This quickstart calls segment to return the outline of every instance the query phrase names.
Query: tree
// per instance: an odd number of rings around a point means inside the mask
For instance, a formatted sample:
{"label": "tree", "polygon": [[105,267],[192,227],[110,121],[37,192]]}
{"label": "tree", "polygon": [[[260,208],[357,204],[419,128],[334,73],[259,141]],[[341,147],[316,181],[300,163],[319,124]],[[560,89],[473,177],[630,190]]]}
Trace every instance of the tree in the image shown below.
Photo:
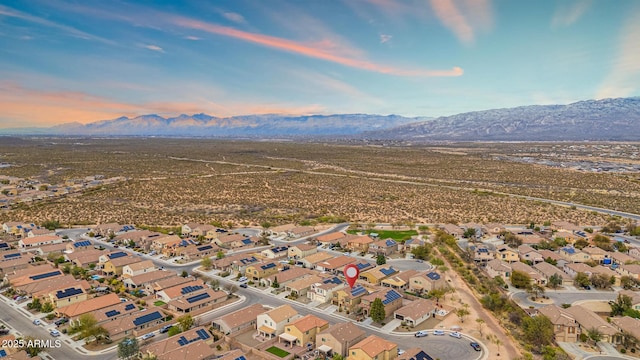
{"label": "tree", "polygon": [[78,319],[78,323],[77,327],[80,332],[81,338],[85,338],[91,336],[94,332],[94,330],[97,326],[97,321],[95,317],[92,313],[88,313],[81,315]]}
{"label": "tree", "polygon": [[588,329],[587,330],[587,334],[588,338],[594,342],[594,345],[597,345],[598,342],[602,340],[603,334],[596,328],[590,328]]}
{"label": "tree", "polygon": [[212,267],[212,261],[210,257],[206,257],[201,260],[201,266],[206,270],[210,270]]}
{"label": "tree", "polygon": [[467,228],[464,232],[463,237],[468,239],[471,238],[475,238],[477,232],[475,228]]}
{"label": "tree", "polygon": [[47,220],[40,225],[48,230],[53,230],[57,229],[61,227],[60,222],[57,220]]}
{"label": "tree", "polygon": [[575,241],[573,245],[576,249],[582,249],[588,246],[589,244],[590,243],[586,240],[584,239],[579,239]]}
{"label": "tree", "polygon": [[537,297],[544,294],[544,287],[541,286],[537,284],[533,284],[526,288],[526,292],[530,294],[532,296],[533,300],[537,299]]}
{"label": "tree", "polygon": [[477,328],[479,333],[482,338],[483,335],[483,327],[484,329],[485,322],[483,319],[479,318],[478,318],[475,320],[477,324]]}
{"label": "tree", "polygon": [[582,272],[578,272],[575,277],[574,280],[574,284],[579,287],[584,287],[588,286],[592,283],[591,282],[588,275],[587,274]]}
{"label": "tree", "polygon": [[130,338],[126,337],[122,341],[118,343],[118,358],[124,360],[132,358],[136,356],[139,352],[139,346],[137,338]]}
{"label": "tree", "polygon": [[25,347],[22,347],[22,350],[26,351],[29,357],[33,357],[37,356],[40,352],[44,350],[43,347],[39,341],[35,341],[35,338],[31,336],[26,336],[23,338]]}
{"label": "tree", "polygon": [[181,333],[181,328],[180,330],[179,326],[174,326],[170,328],[167,334],[168,334],[169,337],[176,335],[180,333]]}
{"label": "tree", "polygon": [[550,320],[545,315],[538,315],[534,317],[525,317],[522,322],[522,335],[525,342],[532,345],[537,352],[540,352],[543,346],[551,344],[554,338],[554,327]]}
{"label": "tree", "polygon": [[414,256],[414,257],[418,259],[427,260],[431,251],[431,246],[427,244],[427,245],[418,246],[412,249],[411,252]]}
{"label": "tree", "polygon": [[530,286],[531,282],[531,277],[526,273],[517,270],[512,272],[511,277],[511,282],[514,287],[519,288],[527,288]]}
{"label": "tree", "polygon": [[638,286],[638,281],[632,277],[628,276],[622,276],[620,279],[620,284],[623,288],[627,290],[632,289]]}
{"label": "tree", "polygon": [[280,287],[280,285],[277,279],[277,275],[275,278],[274,276],[274,281],[272,283],[271,287],[276,289]]}
{"label": "tree", "polygon": [[628,310],[632,308],[632,299],[629,295],[618,294],[616,301],[609,301],[612,310],[610,314],[613,317],[622,315]]}
{"label": "tree", "polygon": [[596,234],[593,238],[592,240],[596,246],[606,251],[612,251],[612,247],[611,240],[610,238],[601,234]]}
{"label": "tree", "polygon": [[515,248],[521,245],[522,245],[522,239],[517,236],[511,232],[506,230],[503,230],[499,235],[502,237],[505,244],[512,248]]}
{"label": "tree", "polygon": [[181,274],[182,277],[185,278],[188,276],[188,272],[185,270],[183,270]]}
{"label": "tree", "polygon": [[377,257],[376,262],[377,265],[382,265],[386,264],[386,259],[385,255],[381,254],[380,253]]}
{"label": "tree", "polygon": [[220,250],[216,253],[217,260],[218,259],[222,259],[226,256],[225,255],[224,251]]}
{"label": "tree", "polygon": [[442,288],[437,288],[430,290],[427,294],[427,296],[430,298],[435,298],[438,303],[439,301],[439,300],[445,296],[445,290]]}
{"label": "tree", "polygon": [[225,290],[228,292],[229,296],[232,296],[237,290],[237,286],[236,286],[233,284],[228,284],[225,286]]}
{"label": "tree", "polygon": [[372,320],[378,323],[381,323],[386,317],[386,315],[384,305],[381,299],[380,298],[376,298],[371,305],[370,310],[370,316]]}
{"label": "tree", "polygon": [[220,284],[219,280],[215,279],[212,279],[210,282],[211,287],[215,290],[217,291],[219,288]]}
{"label": "tree", "polygon": [[605,289],[610,288],[611,285],[610,280],[611,277],[604,274],[597,273],[593,273],[590,278],[590,281],[593,286],[598,289]]}
{"label": "tree", "polygon": [[333,360],[344,360],[344,358],[341,354],[337,353],[334,353],[332,359]]}
{"label": "tree", "polygon": [[45,313],[49,313],[53,311],[54,309],[54,307],[52,303],[51,302],[47,302],[42,305],[41,312]]}
{"label": "tree", "polygon": [[557,265],[557,260],[550,258],[552,257],[548,257],[544,259],[545,262],[555,266]]}
{"label": "tree", "polygon": [[556,289],[562,284],[563,280],[561,275],[557,273],[555,273],[549,277],[547,284],[548,286],[554,289]]}
{"label": "tree", "polygon": [[177,317],[177,322],[180,327],[181,331],[183,331],[183,332],[188,330],[192,327],[194,323],[194,319],[189,315],[184,315],[178,318]]}
{"label": "tree", "polygon": [[[469,310],[465,307],[461,307],[463,308],[457,308],[455,312],[457,317],[458,317],[461,322],[464,322],[464,319],[470,314]],[[466,304],[465,304],[465,305],[469,306]]]}

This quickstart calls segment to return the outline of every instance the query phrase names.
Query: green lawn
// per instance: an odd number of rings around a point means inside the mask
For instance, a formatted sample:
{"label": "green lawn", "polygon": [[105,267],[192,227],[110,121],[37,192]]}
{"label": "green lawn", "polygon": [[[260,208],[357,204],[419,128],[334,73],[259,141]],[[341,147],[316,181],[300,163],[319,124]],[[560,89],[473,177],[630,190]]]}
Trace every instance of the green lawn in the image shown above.
{"label": "green lawn", "polygon": [[266,349],[266,351],[275,355],[281,358],[283,358],[290,354],[290,353],[275,346],[269,347],[271,348]]}
{"label": "green lawn", "polygon": [[155,306],[162,306],[166,304],[166,303],[160,300],[156,301],[154,303]]}
{"label": "green lawn", "polygon": [[[409,239],[413,236],[419,233],[415,230],[398,231],[392,230],[365,230],[364,232],[367,234],[373,233],[377,233],[380,239],[385,239],[390,238],[397,241],[404,241]],[[356,234],[363,231],[361,230],[348,230],[347,233],[352,234]]]}

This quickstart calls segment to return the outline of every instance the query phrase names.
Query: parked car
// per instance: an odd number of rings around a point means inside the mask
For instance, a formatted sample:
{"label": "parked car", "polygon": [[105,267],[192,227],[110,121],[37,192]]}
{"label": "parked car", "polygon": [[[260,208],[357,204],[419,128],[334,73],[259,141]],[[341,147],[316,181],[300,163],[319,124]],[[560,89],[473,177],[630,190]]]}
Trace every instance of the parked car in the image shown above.
{"label": "parked car", "polygon": [[41,320],[39,319],[34,319],[33,322],[33,324],[38,326],[42,324]]}
{"label": "parked car", "polygon": [[449,334],[449,336],[454,337],[460,339],[462,337],[461,334],[462,333],[457,332],[453,332]]}
{"label": "parked car", "polygon": [[6,328],[0,328],[0,335],[5,335],[9,334],[10,330]]}
{"label": "parked car", "polygon": [[174,325],[172,324],[168,325],[167,325],[163,327],[159,330],[159,333],[165,333],[169,331]]}
{"label": "parked car", "polygon": [[56,337],[60,336],[61,334],[58,330],[54,329],[52,329],[49,331],[51,336]]}
{"label": "parked car", "polygon": [[421,259],[417,259],[416,262],[421,263],[423,263],[423,260]]}
{"label": "parked car", "polygon": [[144,334],[141,338],[142,340],[146,340],[151,338],[155,336],[155,334],[153,333],[146,333],[148,334]]}
{"label": "parked car", "polygon": [[247,282],[248,280],[248,278],[243,276],[244,277],[239,278],[239,280],[237,281],[242,282]]}
{"label": "parked car", "polygon": [[421,330],[423,331],[419,331],[415,333],[415,337],[423,337],[428,336],[428,332],[425,330]]}
{"label": "parked car", "polygon": [[242,288],[248,288],[248,287],[247,283],[241,283],[239,286]]}
{"label": "parked car", "polygon": [[481,351],[481,348],[479,343],[475,342],[471,342],[470,345],[475,351]]}
{"label": "parked car", "polygon": [[401,349],[398,348],[397,353],[399,355],[401,355],[405,353],[405,350]]}
{"label": "parked car", "polygon": [[446,333],[442,330],[434,330],[433,333],[433,335],[442,336],[446,335],[444,334]]}
{"label": "parked car", "polygon": [[57,320],[53,323],[58,326],[59,326],[68,322],[68,319],[66,318],[61,318]]}

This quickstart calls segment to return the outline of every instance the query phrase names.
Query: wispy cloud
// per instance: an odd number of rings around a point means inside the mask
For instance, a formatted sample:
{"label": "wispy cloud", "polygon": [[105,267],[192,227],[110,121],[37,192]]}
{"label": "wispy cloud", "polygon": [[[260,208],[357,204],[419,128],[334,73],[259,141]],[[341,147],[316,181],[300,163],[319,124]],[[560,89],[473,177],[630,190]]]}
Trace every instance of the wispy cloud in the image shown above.
{"label": "wispy cloud", "polygon": [[592,0],[575,0],[570,3],[565,2],[561,2],[557,7],[551,21],[552,28],[564,27],[568,27],[576,22],[591,8],[592,4]]}
{"label": "wispy cloud", "polygon": [[185,39],[193,41],[198,41],[202,39],[200,37],[192,36],[185,36]]}
{"label": "wispy cloud", "polygon": [[164,49],[159,46],[151,44],[146,44],[148,45],[143,45],[143,47],[149,50],[162,53],[165,53]]}
{"label": "wispy cloud", "polygon": [[90,34],[70,26],[61,24],[39,17],[28,14],[22,12],[0,4],[0,16],[4,16],[16,18],[36,24],[60,30],[69,35],[75,37],[88,40],[93,40],[103,42],[103,43],[114,44],[112,41]]}
{"label": "wispy cloud", "polygon": [[640,45],[640,22],[637,21],[640,17],[640,6],[636,6],[634,10],[629,13],[620,34],[617,54],[613,59],[611,69],[606,77],[597,94],[598,99],[614,97],[622,97],[637,94],[640,89]]}
{"label": "wispy cloud", "polygon": [[402,76],[420,76],[424,77],[435,76],[459,76],[463,74],[463,70],[458,67],[446,70],[407,69],[386,65],[379,64],[363,59],[349,57],[333,52],[330,47],[331,43],[304,43],[278,37],[243,31],[233,28],[182,17],[174,17],[172,19],[173,24],[183,27],[191,29],[199,30],[256,44],[263,46],[322,60],[331,62],[358,69],[386,74]]}
{"label": "wispy cloud", "polygon": [[458,39],[465,43],[472,43],[474,40],[474,31],[473,29],[465,17],[460,11],[452,0],[431,0],[430,2],[432,7],[440,21],[455,34]]}
{"label": "wispy cloud", "polygon": [[384,34],[380,34],[380,43],[382,43],[383,44],[388,42],[391,41],[392,37],[393,37],[392,35]]}
{"label": "wispy cloud", "polygon": [[222,12],[222,15],[228,20],[234,22],[238,24],[246,24],[246,19],[240,14],[233,12]]}

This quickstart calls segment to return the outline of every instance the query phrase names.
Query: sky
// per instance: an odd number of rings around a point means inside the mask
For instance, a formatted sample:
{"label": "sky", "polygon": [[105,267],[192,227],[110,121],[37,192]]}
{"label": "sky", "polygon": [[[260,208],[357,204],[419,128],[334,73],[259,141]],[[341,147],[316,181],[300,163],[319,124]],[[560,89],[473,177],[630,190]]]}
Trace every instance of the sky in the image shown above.
{"label": "sky", "polygon": [[200,113],[223,117],[250,114],[325,114],[348,113],[393,114],[408,116],[445,116],[469,111],[537,104],[566,104],[580,100],[640,96],[640,0],[556,0],[523,1],[489,0],[271,0],[189,1],[5,0],[0,3],[0,128],[52,126],[70,122],[86,123],[120,117],[153,114],[165,116]]}

